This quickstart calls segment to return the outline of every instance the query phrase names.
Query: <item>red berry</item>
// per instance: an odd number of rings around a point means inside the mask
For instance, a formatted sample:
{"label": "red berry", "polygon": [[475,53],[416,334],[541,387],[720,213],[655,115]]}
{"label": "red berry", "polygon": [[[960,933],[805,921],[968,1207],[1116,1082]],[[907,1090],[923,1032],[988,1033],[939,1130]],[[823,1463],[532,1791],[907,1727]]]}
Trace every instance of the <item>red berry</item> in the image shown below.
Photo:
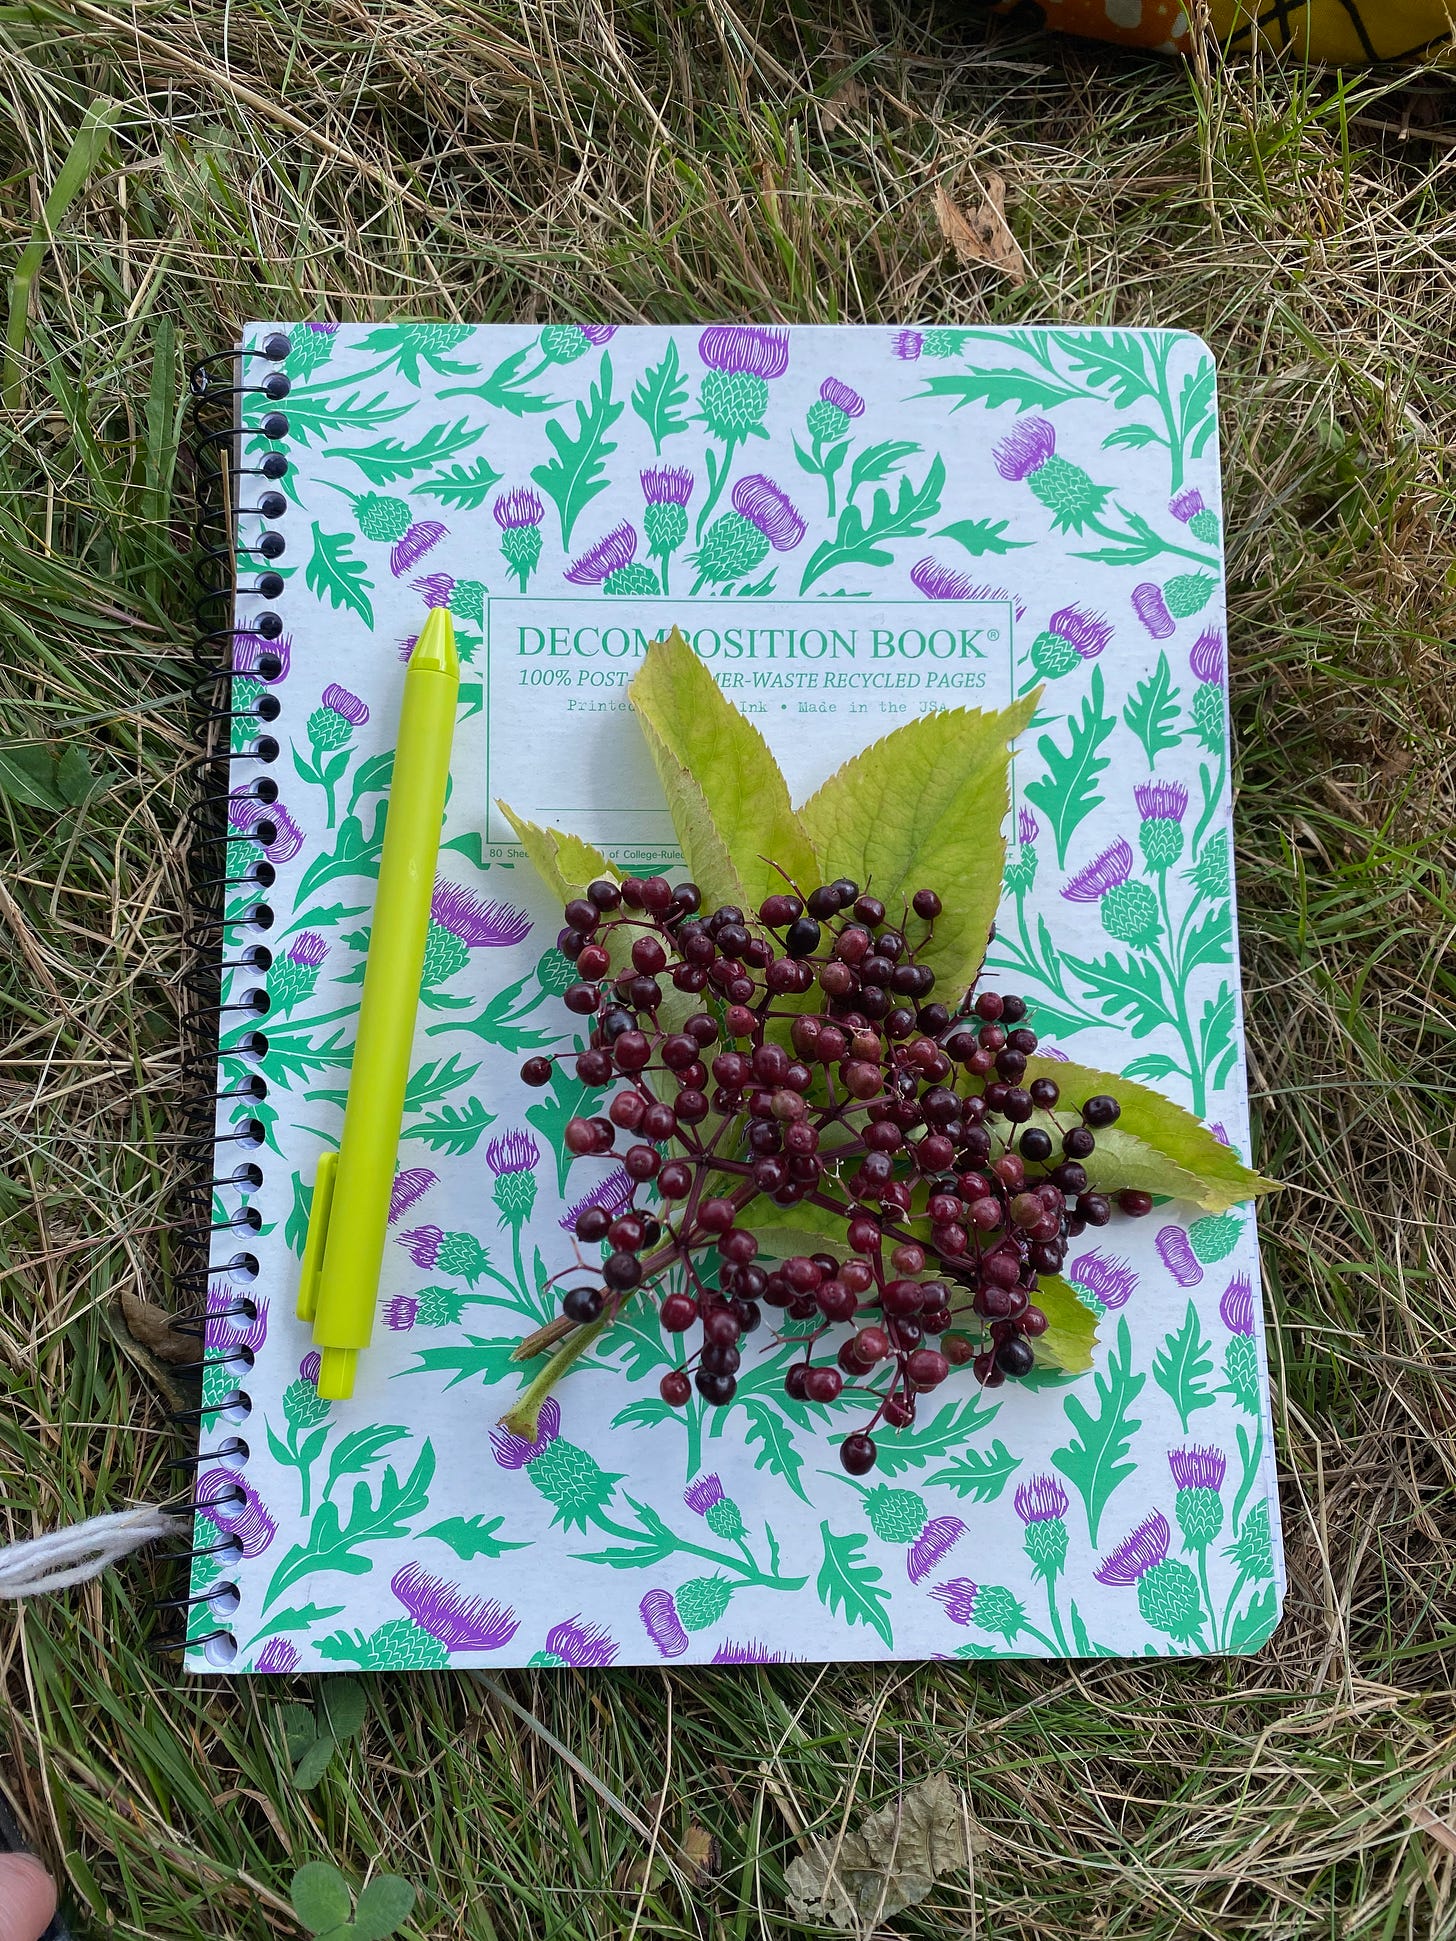
{"label": "red berry", "polygon": [[920,1348],[910,1355],[906,1364],[906,1374],[917,1389],[926,1390],[933,1388],[946,1379],[950,1365],[946,1356],[938,1350],[929,1348]]}
{"label": "red berry", "polygon": [[691,1383],[686,1373],[681,1370],[672,1370],[662,1377],[659,1386],[659,1391],[663,1401],[675,1408],[682,1407],[689,1401],[691,1394]]}
{"label": "red berry", "polygon": [[846,1437],[840,1448],[840,1458],[843,1468],[851,1475],[863,1475],[873,1469],[877,1460],[877,1449],[873,1440],[867,1433],[857,1432]]}
{"label": "red berry", "polygon": [[796,1256],[785,1261],[780,1271],[790,1287],[799,1293],[811,1293],[818,1289],[824,1278],[822,1270],[814,1260],[808,1257]]}
{"label": "red berry", "polygon": [[577,959],[577,968],[582,978],[591,980],[600,979],[606,975],[610,966],[609,952],[602,945],[593,943],[584,947]]}
{"label": "red berry", "polygon": [[552,1062],[549,1058],[537,1056],[524,1061],[520,1075],[526,1085],[537,1088],[549,1084],[552,1073]]}
{"label": "red berry", "polygon": [[[724,1233],[732,1227],[735,1211],[732,1201],[725,1198],[710,1198],[702,1203],[698,1211],[698,1224],[710,1233]],[[682,1098],[680,1094],[679,1101],[679,1115],[682,1110]]]}
{"label": "red berry", "polygon": [[1020,1325],[1024,1333],[1030,1336],[1039,1336],[1045,1333],[1049,1324],[1047,1315],[1038,1307],[1029,1305],[1020,1317]]}
{"label": "red berry", "polygon": [[838,1322],[848,1321],[853,1317],[858,1305],[857,1295],[839,1279],[835,1278],[824,1282],[817,1291],[816,1298],[820,1310],[828,1320]]}
{"label": "red berry", "polygon": [[662,1324],[669,1333],[680,1334],[692,1326],[698,1315],[698,1304],[684,1292],[674,1292],[666,1297],[661,1306],[660,1313]]}
{"label": "red berry", "polygon": [[879,1249],[882,1237],[878,1223],[867,1216],[851,1218],[847,1230],[848,1245],[858,1253],[870,1255]]}
{"label": "red berry", "polygon": [[860,1259],[852,1259],[841,1264],[837,1270],[837,1277],[858,1296],[866,1292],[873,1283],[873,1272],[868,1263]]}
{"label": "red berry", "polygon": [[652,1145],[637,1144],[628,1148],[623,1157],[623,1165],[632,1178],[639,1181],[651,1180],[658,1173],[662,1163],[660,1155]]}
{"label": "red berry", "polygon": [[986,1256],[982,1263],[982,1278],[985,1285],[1009,1288],[1015,1285],[1020,1275],[1019,1263],[1014,1254],[999,1251]]}
{"label": "red berry", "polygon": [[757,1252],[757,1242],[752,1232],[745,1229],[731,1229],[718,1237],[718,1249],[723,1258],[736,1264],[749,1264],[755,1259]]}
{"label": "red berry", "polygon": [[738,1320],[730,1308],[725,1306],[716,1306],[703,1316],[703,1337],[706,1342],[721,1346],[730,1346],[736,1343],[742,1331]]}
{"label": "red berry", "polygon": [[925,1264],[925,1254],[923,1248],[914,1242],[906,1242],[898,1245],[893,1249],[890,1258],[891,1265],[900,1275],[914,1275],[922,1271]]}
{"label": "red berry", "polygon": [[786,1393],[792,1400],[805,1400],[808,1369],[804,1362],[795,1362],[785,1372],[784,1387]]}
{"label": "red berry", "polygon": [[653,875],[640,883],[640,891],[643,907],[652,913],[660,915],[668,909],[673,899],[672,889],[663,877]]}
{"label": "red berry", "polygon": [[646,1238],[646,1224],[642,1216],[634,1212],[626,1212],[610,1222],[606,1237],[613,1250],[640,1251]]}
{"label": "red berry", "polygon": [[809,1369],[805,1378],[805,1395],[808,1400],[822,1404],[833,1403],[843,1390],[843,1377],[836,1368],[816,1366]]}
{"label": "red berry", "polygon": [[888,1334],[882,1327],[872,1324],[859,1330],[853,1338],[853,1343],[861,1360],[871,1366],[889,1355],[891,1346]]}
{"label": "red berry", "polygon": [[969,1217],[978,1231],[985,1232],[995,1231],[1002,1223],[1002,1209],[999,1201],[988,1195],[972,1201],[968,1209]]}
{"label": "red berry", "polygon": [[564,1141],[569,1151],[578,1156],[594,1153],[597,1145],[597,1135],[591,1120],[580,1117],[574,1117],[567,1122],[564,1133]]}
{"label": "red berry", "polygon": [[646,1107],[646,1101],[641,1094],[634,1090],[624,1090],[613,1097],[608,1109],[608,1114],[614,1124],[625,1130],[636,1131],[642,1123]]}
{"label": "red berry", "polygon": [[1141,1217],[1151,1212],[1153,1208],[1153,1197],[1148,1193],[1127,1188],[1117,1194],[1117,1202],[1122,1212],[1132,1217]]}
{"label": "red berry", "polygon": [[634,1029],[620,1034],[613,1043],[612,1050],[618,1066],[623,1072],[633,1072],[645,1068],[651,1056],[651,1047],[646,1035]]}
{"label": "red berry", "polygon": [[932,1244],[941,1255],[955,1258],[965,1253],[970,1239],[966,1228],[961,1222],[936,1223],[932,1228]]}
{"label": "red berry", "polygon": [[951,1366],[957,1367],[962,1366],[972,1359],[975,1352],[972,1342],[965,1335],[957,1333],[946,1333],[941,1338],[941,1351]]}
{"label": "red berry", "polygon": [[881,1299],[882,1308],[886,1314],[896,1316],[909,1316],[915,1314],[923,1304],[922,1284],[913,1280],[901,1278],[892,1280],[886,1284]]}
{"label": "red berry", "polygon": [[915,1413],[913,1397],[903,1397],[899,1395],[893,1395],[886,1399],[882,1409],[883,1419],[887,1425],[896,1428],[906,1428],[914,1422]]}

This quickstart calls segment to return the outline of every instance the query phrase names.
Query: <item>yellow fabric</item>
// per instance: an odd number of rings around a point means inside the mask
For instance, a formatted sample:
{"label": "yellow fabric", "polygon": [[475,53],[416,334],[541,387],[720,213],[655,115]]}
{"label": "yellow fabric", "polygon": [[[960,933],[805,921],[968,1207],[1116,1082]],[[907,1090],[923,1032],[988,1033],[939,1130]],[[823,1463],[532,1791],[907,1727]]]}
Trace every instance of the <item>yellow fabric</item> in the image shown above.
{"label": "yellow fabric", "polygon": [[[1213,29],[1235,48],[1247,48],[1253,41],[1315,61],[1348,65],[1409,55],[1456,32],[1456,0],[1263,0],[1263,4],[1249,4],[1249,0],[1211,0]],[[1185,51],[1188,44],[1188,12],[1180,0],[1040,0],[1048,29],[1131,45]]]}

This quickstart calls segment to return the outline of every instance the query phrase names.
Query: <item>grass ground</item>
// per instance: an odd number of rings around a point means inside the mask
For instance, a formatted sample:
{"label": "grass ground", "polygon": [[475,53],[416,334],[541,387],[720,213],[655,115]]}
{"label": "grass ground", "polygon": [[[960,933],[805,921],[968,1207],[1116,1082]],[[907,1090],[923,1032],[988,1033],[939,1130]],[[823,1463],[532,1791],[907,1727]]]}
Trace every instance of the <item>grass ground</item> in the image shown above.
{"label": "grass ground", "polygon": [[[1291,1590],[1284,1628],[1252,1662],[886,1668],[372,1681],[367,1727],[312,1794],[293,1789],[273,1691],[185,1686],[147,1648],[146,1598],[170,1579],[147,1562],[0,1620],[0,1770],[38,1844],[64,1876],[88,1937],[291,1936],[290,1871],[322,1853],[417,1880],[422,1937],[810,1934],[784,1911],[781,1874],[805,1832],[835,1828],[942,1766],[967,1787],[990,1850],[895,1926],[907,1935],[1393,1940],[1456,1935],[1451,1137],[1456,1068],[1453,714],[1456,230],[1451,86],[1432,75],[1311,79],[1276,67],[1210,73],[981,29],[965,11],[724,0],[251,4],[34,0],[0,7],[0,239],[12,264],[93,100],[118,103],[118,125],[42,257],[0,442],[0,740],[67,757],[39,778],[63,810],[0,794],[0,1000],[5,1012],[0,1250],[0,1533],[19,1536],[165,1489],[167,1372],[130,1333],[162,1290],[185,864],[186,482],[173,460],[183,363],[253,315],[1120,321],[1198,328],[1223,365],[1245,966],[1263,1166],[1291,1185],[1264,1223]],[[935,218],[937,183],[970,202],[994,170],[1032,272],[1018,289],[947,254]],[[713,1877],[689,1890],[645,1872],[646,1829],[675,1842],[696,1821],[721,1843]]]}

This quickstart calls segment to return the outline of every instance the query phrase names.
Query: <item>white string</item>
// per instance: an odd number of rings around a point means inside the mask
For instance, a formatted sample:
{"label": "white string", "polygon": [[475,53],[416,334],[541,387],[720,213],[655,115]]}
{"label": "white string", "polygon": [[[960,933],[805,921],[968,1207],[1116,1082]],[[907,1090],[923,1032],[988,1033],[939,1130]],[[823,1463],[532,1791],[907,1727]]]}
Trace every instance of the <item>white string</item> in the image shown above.
{"label": "white string", "polygon": [[0,1547],[0,1598],[17,1598],[59,1591],[89,1580],[129,1554],[176,1532],[176,1516],[155,1506],[144,1506],[96,1517],[39,1537]]}

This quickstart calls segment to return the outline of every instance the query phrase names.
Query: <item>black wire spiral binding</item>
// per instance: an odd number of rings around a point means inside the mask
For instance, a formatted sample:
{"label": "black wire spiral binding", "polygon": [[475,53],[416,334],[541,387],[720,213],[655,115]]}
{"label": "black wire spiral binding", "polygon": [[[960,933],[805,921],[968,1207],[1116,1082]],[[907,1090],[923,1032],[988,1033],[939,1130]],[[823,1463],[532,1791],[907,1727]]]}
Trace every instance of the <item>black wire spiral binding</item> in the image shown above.
{"label": "black wire spiral binding", "polygon": [[[234,1487],[208,1488],[209,1465],[242,1468],[249,1454],[246,1438],[230,1431],[252,1408],[244,1383],[254,1350],[234,1336],[257,1318],[258,1308],[245,1294],[209,1311],[209,1282],[213,1274],[250,1283],[260,1266],[246,1244],[262,1223],[256,1204],[213,1218],[218,1190],[255,1193],[265,1177],[259,1159],[267,1128],[249,1113],[218,1132],[218,1105],[262,1103],[269,1089],[260,1071],[223,1082],[218,1069],[219,1033],[267,1016],[269,1001],[263,981],[274,957],[264,938],[275,916],[266,898],[277,872],[265,852],[279,832],[267,813],[279,793],[269,769],[278,760],[281,701],[267,686],[287,673],[288,651],[283,618],[272,606],[286,584],[271,564],[286,552],[286,535],[275,528],[291,502],[275,485],[289,473],[287,411],[270,408],[256,426],[271,448],[244,463],[240,404],[250,394],[280,406],[292,385],[282,365],[292,347],[288,336],[273,332],[258,349],[234,349],[203,358],[190,372],[189,449],[195,472],[193,703],[197,711],[196,794],[184,821],[193,871],[186,944],[191,960],[183,976],[182,1125],[177,1144],[186,1169],[169,1235],[178,1308],[172,1329],[199,1339],[199,1357],[173,1370],[181,1379],[205,1381],[211,1369],[224,1368],[238,1379],[229,1393],[171,1413],[174,1424],[197,1424],[206,1446],[170,1464],[193,1477],[189,1498],[171,1507],[180,1519],[247,1498]],[[184,1631],[157,1636],[155,1649],[201,1648],[219,1667],[231,1661],[237,1642],[225,1619],[238,1607],[238,1587],[225,1576],[201,1592],[156,1598],[152,1611],[184,1613]],[[242,1544],[223,1530],[219,1542],[195,1542],[167,1560],[189,1569],[199,1555],[238,1561]],[[218,1629],[187,1637],[187,1613],[205,1604],[219,1620]],[[234,1038],[237,1050],[255,1060],[267,1053],[266,1031],[259,1029]],[[264,683],[264,691],[239,705],[237,677]],[[255,887],[259,898],[230,916],[228,897]],[[234,727],[256,722],[257,733],[237,747]],[[252,847],[252,859],[239,866],[235,845]],[[257,984],[239,983],[234,973],[253,973]],[[256,381],[253,359],[271,367]],[[238,577],[249,560],[256,577]]]}

